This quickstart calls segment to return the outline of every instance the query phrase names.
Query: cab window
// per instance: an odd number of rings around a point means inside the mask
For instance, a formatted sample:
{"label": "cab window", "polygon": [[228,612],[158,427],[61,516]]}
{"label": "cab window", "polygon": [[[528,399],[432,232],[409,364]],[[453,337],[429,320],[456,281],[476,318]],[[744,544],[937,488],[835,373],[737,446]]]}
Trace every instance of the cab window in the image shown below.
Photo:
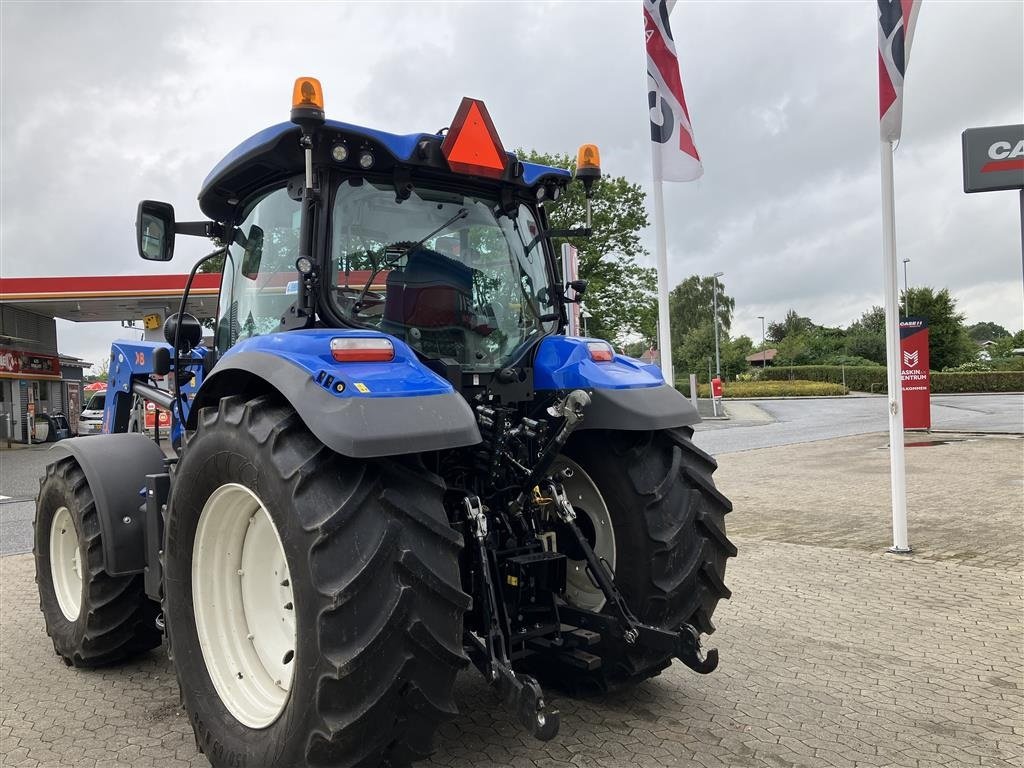
{"label": "cab window", "polygon": [[289,196],[285,188],[279,188],[259,199],[250,209],[244,220],[237,228],[225,259],[216,332],[216,346],[222,353],[240,340],[280,330],[282,318],[296,299],[298,286],[295,264],[298,254],[300,219],[300,203]]}

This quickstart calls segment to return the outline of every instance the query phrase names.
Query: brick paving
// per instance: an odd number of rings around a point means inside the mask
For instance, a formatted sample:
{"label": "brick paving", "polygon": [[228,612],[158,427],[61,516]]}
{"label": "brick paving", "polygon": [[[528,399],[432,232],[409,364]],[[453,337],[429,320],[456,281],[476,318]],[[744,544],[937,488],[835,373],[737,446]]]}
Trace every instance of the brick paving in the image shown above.
{"label": "brick paving", "polygon": [[[992,438],[908,450],[912,557],[889,555],[887,464],[884,436],[870,435],[723,456],[718,482],[737,504],[729,522],[741,555],[730,563],[728,579],[735,596],[715,613],[722,666],[708,677],[697,676],[679,665],[628,692],[580,701],[557,698],[564,720],[559,738],[546,744],[535,742],[510,723],[478,676],[466,673],[458,680],[457,701],[464,716],[442,728],[436,755],[424,766],[471,766],[643,768],[657,766],[793,767],[980,766],[999,768],[1024,765],[1024,546],[1022,474],[1024,441]],[[46,638],[37,606],[30,555],[0,557],[0,762],[3,766],[166,767],[205,766],[180,709],[173,671],[161,650],[112,670],[87,671],[65,668]]]}

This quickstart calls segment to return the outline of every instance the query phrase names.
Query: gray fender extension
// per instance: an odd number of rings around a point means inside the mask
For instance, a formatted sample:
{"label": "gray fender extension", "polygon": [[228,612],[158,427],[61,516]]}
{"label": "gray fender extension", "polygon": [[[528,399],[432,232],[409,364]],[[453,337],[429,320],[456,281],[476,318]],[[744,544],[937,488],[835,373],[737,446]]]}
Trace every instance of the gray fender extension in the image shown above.
{"label": "gray fender extension", "polygon": [[659,386],[630,389],[608,389],[596,388],[588,391],[591,396],[591,403],[580,428],[634,431],[649,431],[689,426],[701,421],[699,414],[688,399],[672,387],[663,384]]}
{"label": "gray fender extension", "polygon": [[354,458],[367,458],[435,451],[472,445],[480,442],[481,438],[471,407],[458,393],[452,392],[426,396],[396,397],[337,397],[326,392],[305,370],[276,355],[257,352],[244,352],[230,357],[217,366],[203,385],[189,414],[189,425],[194,427],[198,408],[214,404],[215,400],[203,392],[220,391],[232,394],[233,388],[222,383],[241,372],[258,377],[278,391],[290,404],[317,439],[337,453]]}
{"label": "gray fender extension", "polygon": [[164,452],[150,438],[138,433],[120,433],[74,438],[60,441],[51,450],[66,449],[78,463],[84,473],[95,502],[102,538],[105,571],[113,577],[142,573],[146,566],[145,531],[145,516],[139,510],[145,502],[146,475],[166,473]]}

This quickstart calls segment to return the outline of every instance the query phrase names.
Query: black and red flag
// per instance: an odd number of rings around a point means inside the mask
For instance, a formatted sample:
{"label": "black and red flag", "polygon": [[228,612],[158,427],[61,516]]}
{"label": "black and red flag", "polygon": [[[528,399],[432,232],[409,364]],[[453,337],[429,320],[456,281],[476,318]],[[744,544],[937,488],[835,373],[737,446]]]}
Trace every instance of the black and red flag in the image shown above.
{"label": "black and red flag", "polygon": [[878,0],[879,20],[879,82],[880,132],[882,141],[895,141],[899,139],[902,125],[903,95],[903,85],[915,23],[920,7],[921,0]]}
{"label": "black and red flag", "polygon": [[702,177],[703,167],[694,140],[693,131],[683,91],[681,75],[669,18],[676,0],[643,0],[645,43],[647,54],[648,86],[648,104],[650,111],[651,136],[653,147],[653,171],[655,180],[676,181],[691,181]]}

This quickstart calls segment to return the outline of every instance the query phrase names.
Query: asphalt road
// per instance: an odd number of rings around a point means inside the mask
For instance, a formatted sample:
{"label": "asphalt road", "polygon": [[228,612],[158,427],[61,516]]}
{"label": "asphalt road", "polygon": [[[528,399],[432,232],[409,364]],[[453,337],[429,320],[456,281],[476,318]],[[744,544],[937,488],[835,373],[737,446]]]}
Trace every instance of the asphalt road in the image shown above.
{"label": "asphalt road", "polygon": [[[736,418],[725,421],[706,421],[697,426],[696,444],[714,455],[888,430],[887,399],[882,396],[859,397],[725,402]],[[1024,433],[1024,394],[1000,395],[937,395],[932,397],[931,410],[933,431],[967,431],[971,432]]]}
{"label": "asphalt road", "polygon": [[[736,418],[724,421],[707,421],[697,426],[696,444],[714,455],[888,430],[885,397],[874,396],[824,399],[741,401],[727,404]],[[61,454],[59,446],[51,451],[49,447],[34,447],[0,451],[0,555],[31,551],[34,500],[45,465]],[[945,430],[1020,433],[1024,432],[1024,395],[949,395],[932,397],[933,428],[937,431]]]}
{"label": "asphalt road", "polygon": [[50,451],[50,446],[33,446],[0,451],[0,555],[30,551],[32,547],[32,524],[35,508],[34,500],[39,488],[39,480],[48,464],[66,453],[58,448]]}

